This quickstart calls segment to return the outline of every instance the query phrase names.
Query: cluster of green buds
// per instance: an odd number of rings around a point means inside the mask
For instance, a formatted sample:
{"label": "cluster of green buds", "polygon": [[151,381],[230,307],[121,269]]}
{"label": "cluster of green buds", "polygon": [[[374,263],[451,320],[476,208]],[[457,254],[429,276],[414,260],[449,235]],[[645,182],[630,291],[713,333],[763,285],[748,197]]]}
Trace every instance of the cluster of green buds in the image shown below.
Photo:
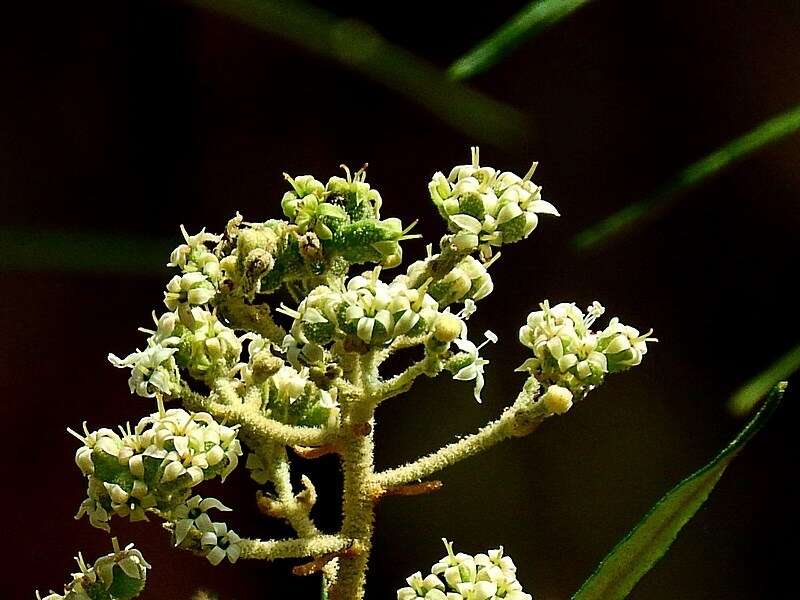
{"label": "cluster of green buds", "polygon": [[71,430],[67,430],[82,442],[75,455],[75,462],[88,480],[88,497],[81,505],[76,519],[86,515],[93,526],[109,531],[108,522],[112,515],[127,517],[132,521],[147,520],[146,512],[150,510],[170,511],[186,501],[194,487],[203,481],[219,476],[223,479],[236,467],[242,451],[237,435],[237,428],[219,424],[208,413],[190,413],[182,409],[165,409],[159,401],[159,411],[142,419],[133,430],[120,428],[120,434],[106,428],[90,433],[84,423],[84,435]]}
{"label": "cluster of green buds", "polygon": [[112,538],[113,552],[97,559],[92,566],[87,564],[80,553],[76,558],[80,571],[72,574],[72,580],[65,586],[63,594],[52,592],[43,597],[36,591],[37,600],[129,600],[139,596],[146,583],[147,569],[151,568],[140,552],[130,544],[122,550],[116,538]]}
{"label": "cluster of green buds", "polygon": [[[519,341],[532,350],[535,356],[525,361],[517,370],[527,372],[546,388],[543,400],[553,405],[555,412],[565,412],[571,406],[572,398],[580,399],[593,388],[601,384],[607,374],[624,371],[639,364],[647,350],[647,342],[655,342],[651,330],[642,334],[635,328],[621,324],[617,318],[613,318],[604,330],[595,333],[591,328],[597,318],[603,314],[605,309],[596,300],[584,313],[573,303],[561,303],[551,307],[548,300],[539,305],[541,310],[529,313],[526,324],[519,331]],[[549,392],[549,386],[559,386]]]}
{"label": "cluster of green buds", "polygon": [[532,596],[524,592],[516,576],[516,567],[510,557],[504,555],[501,548],[472,556],[464,553],[454,554],[451,542],[443,539],[448,554],[431,568],[431,573],[424,577],[418,571],[406,579],[408,586],[397,590],[397,600],[414,600],[419,598],[429,600],[532,600]]}
{"label": "cluster of green buds", "polygon": [[401,261],[403,252],[398,242],[415,236],[408,236],[399,219],[394,218],[380,220],[380,209],[382,201],[379,192],[366,183],[366,167],[352,175],[347,167],[342,165],[347,177],[331,177],[326,185],[309,175],[294,178],[284,174],[292,189],[284,194],[281,204],[284,214],[296,227],[299,234],[314,233],[325,253],[339,255],[352,264],[376,262],[387,268],[397,266]]}
{"label": "cluster of green buds", "polygon": [[454,234],[452,242],[461,249],[470,251],[479,248],[484,259],[490,257],[493,248],[527,238],[538,224],[538,214],[560,215],[555,207],[548,202],[541,199],[541,188],[530,180],[538,163],[534,163],[526,175],[522,178],[510,172],[500,172],[492,167],[480,167],[478,147],[472,147],[472,164],[455,166],[448,177],[438,171],[429,184],[429,192],[434,203]]}

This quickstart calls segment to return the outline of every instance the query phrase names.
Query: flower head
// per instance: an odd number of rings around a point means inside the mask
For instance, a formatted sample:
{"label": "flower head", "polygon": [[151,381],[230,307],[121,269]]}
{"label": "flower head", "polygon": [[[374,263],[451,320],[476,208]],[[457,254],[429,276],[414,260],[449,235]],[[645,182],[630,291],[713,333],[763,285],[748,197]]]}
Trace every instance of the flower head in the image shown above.
{"label": "flower head", "polygon": [[617,318],[612,319],[607,328],[599,332],[592,331],[591,327],[606,310],[596,301],[589,306],[585,314],[573,303],[561,303],[551,307],[545,300],[540,306],[540,310],[529,313],[526,324],[520,329],[519,338],[521,343],[533,350],[534,357],[527,360],[518,370],[527,371],[537,380],[546,386],[557,386],[547,397],[554,407],[554,412],[565,411],[571,406],[572,397],[567,398],[561,390],[568,391],[579,400],[589,391],[602,383],[607,373],[618,372],[639,364],[647,349],[647,342],[658,341],[650,337],[651,331],[641,335],[637,329],[621,324]]}
{"label": "flower head", "polygon": [[554,206],[541,198],[541,188],[530,180],[538,164],[534,163],[526,175],[522,178],[510,172],[499,172],[493,168],[479,166],[479,148],[472,147],[472,164],[453,167],[448,178],[438,171],[429,184],[430,196],[441,214],[447,221],[453,234],[453,244],[466,251],[480,248],[482,256],[486,258],[491,256],[492,248],[524,239],[537,227],[539,214],[560,215]]}

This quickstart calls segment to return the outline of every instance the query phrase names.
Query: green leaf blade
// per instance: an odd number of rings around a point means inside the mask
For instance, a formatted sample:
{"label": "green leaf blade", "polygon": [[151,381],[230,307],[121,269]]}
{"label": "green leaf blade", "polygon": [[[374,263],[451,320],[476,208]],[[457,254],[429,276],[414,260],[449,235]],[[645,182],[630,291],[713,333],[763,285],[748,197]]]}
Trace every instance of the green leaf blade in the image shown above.
{"label": "green leaf blade", "polygon": [[511,51],[528,39],[556,23],[590,1],[588,0],[534,0],[492,34],[453,63],[448,70],[448,75],[454,80],[463,80],[483,72],[498,62]]}
{"label": "green leaf blade", "polygon": [[781,382],[772,389],[760,409],[736,437],[718,455],[702,468],[684,480],[663,496],[633,530],[605,557],[596,570],[573,597],[573,600],[615,600],[625,598],[638,582],[667,551],[685,524],[690,520],[705,501],[729,464],[751,438],[759,431],[774,412],[779,404],[786,388],[786,382]]}

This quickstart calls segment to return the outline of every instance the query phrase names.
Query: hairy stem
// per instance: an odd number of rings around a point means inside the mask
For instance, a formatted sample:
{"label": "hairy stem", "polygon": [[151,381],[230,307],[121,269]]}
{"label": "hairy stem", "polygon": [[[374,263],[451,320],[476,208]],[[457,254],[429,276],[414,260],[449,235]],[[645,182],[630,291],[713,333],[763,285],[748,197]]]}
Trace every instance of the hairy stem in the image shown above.
{"label": "hairy stem", "polygon": [[288,425],[264,416],[254,409],[243,404],[224,404],[186,389],[181,390],[181,395],[187,408],[208,412],[217,420],[240,425],[243,438],[254,445],[270,441],[285,445],[319,446],[333,441],[338,434],[335,430],[320,428]]}
{"label": "hairy stem", "polygon": [[353,551],[339,559],[338,579],[329,590],[329,600],[363,600],[366,574],[371,547],[374,523],[375,490],[371,483],[374,473],[373,459],[374,455],[374,421],[372,417],[374,406],[373,396],[377,385],[377,371],[374,352],[360,358],[360,382],[363,393],[361,400],[350,406],[347,417],[350,422],[341,445],[341,456],[344,475],[342,511],[343,517],[341,535],[354,540]]}
{"label": "hairy stem", "polygon": [[246,559],[267,560],[312,557],[338,552],[350,546],[353,541],[339,535],[320,535],[308,538],[280,540],[270,540],[266,541],[245,539],[241,541],[242,549],[241,558]]}
{"label": "hairy stem", "polygon": [[371,481],[373,474],[373,434],[371,426],[370,431],[365,437],[356,433],[349,435],[342,448],[342,459],[344,475],[342,536],[354,540],[354,551],[351,555],[340,557],[338,579],[331,588],[329,594],[330,600],[361,600],[364,596],[364,587],[374,525],[374,496]]}
{"label": "hairy stem", "polygon": [[381,490],[421,480],[449,466],[481,452],[510,437],[517,437],[532,432],[550,413],[541,402],[534,402],[531,396],[522,391],[512,406],[506,409],[499,419],[486,425],[478,431],[417,460],[402,466],[375,474],[372,480],[373,484]]}

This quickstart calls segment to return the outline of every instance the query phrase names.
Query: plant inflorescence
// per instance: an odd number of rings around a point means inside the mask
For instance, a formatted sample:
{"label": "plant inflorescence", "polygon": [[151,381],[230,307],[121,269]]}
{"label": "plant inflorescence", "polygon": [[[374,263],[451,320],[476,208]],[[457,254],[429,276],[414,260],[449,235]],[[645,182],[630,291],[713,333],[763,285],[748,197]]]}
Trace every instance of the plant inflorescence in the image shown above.
{"label": "plant inflorescence", "polygon": [[[489,330],[476,345],[467,322],[494,287],[489,269],[496,268],[500,247],[530,237],[542,215],[559,216],[555,207],[541,198],[541,187],[531,181],[536,164],[522,177],[480,165],[477,147],[472,150],[472,162],[434,175],[427,189],[447,228],[436,252],[428,245],[426,255],[392,277],[389,272],[402,264],[404,241],[417,237],[397,218],[381,218],[382,195],[367,183],[365,169],[323,182],[311,176],[285,177],[289,187],[280,203],[285,218],[252,223],[237,213],[221,234],[183,232],[185,241],[171,253],[169,265],[179,271],[166,285],[163,314],[155,315],[144,346],[122,358],[109,354],[112,365],[128,370],[130,392],[155,401],[155,411],[134,426],[71,433],[82,442],[74,459],[87,481],[87,495],[77,514],[107,532],[114,517],[163,520],[175,546],[204,556],[211,564],[241,560],[306,559],[294,571],[299,574],[322,573],[330,600],[363,599],[377,501],[384,496],[421,494],[440,485],[428,477],[505,439],[526,435],[551,415],[564,413],[610,375],[638,365],[653,338],[613,318],[603,329],[595,326],[605,309],[596,301],[584,311],[571,303],[541,303],[520,329],[519,339],[533,354],[518,368],[528,376],[516,399],[499,417],[476,432],[405,465],[377,472],[373,464],[375,419],[379,405],[410,390],[417,378],[447,375],[472,384],[473,396],[480,401],[486,363],[481,348],[498,338]],[[447,541],[447,554],[425,577],[416,572],[398,592],[398,600],[529,599],[516,578],[514,564],[500,549],[473,556],[454,552]],[[260,511],[290,524],[297,537],[275,540],[247,538],[230,529],[221,518],[230,508],[198,492],[206,480],[225,477],[236,468],[246,449],[244,465],[257,485]],[[116,550],[90,568],[84,564],[62,595],[53,593],[47,599],[134,598],[143,587],[147,564],[135,550]],[[344,475],[341,528],[333,533],[320,531],[311,515],[319,494],[305,474],[298,490],[291,484],[289,450],[307,458],[337,454]],[[413,347],[419,356],[393,377],[380,372],[388,357]]]}

